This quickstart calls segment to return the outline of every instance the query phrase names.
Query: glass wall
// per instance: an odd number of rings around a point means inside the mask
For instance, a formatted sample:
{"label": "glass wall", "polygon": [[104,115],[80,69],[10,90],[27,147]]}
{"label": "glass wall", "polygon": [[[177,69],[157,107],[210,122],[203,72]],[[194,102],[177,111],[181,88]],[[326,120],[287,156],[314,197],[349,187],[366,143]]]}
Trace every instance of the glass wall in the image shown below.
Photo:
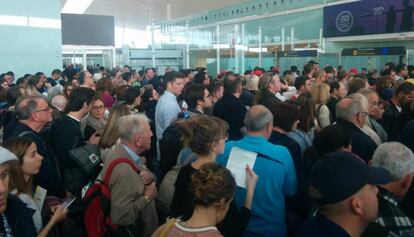
{"label": "glass wall", "polygon": [[[413,50],[408,56],[374,57],[349,58],[341,57],[340,53],[343,48],[395,46],[404,46],[408,49],[414,49],[414,41],[381,42],[374,39],[364,42],[333,41],[324,42],[329,39],[322,39],[323,17],[323,9],[325,5],[339,0],[254,0],[249,2],[226,8],[209,11],[178,19],[163,22],[157,25],[154,34],[157,49],[166,49],[171,48],[182,49],[185,60],[184,67],[206,67],[213,75],[223,70],[230,70],[242,73],[246,70],[250,70],[258,66],[268,69],[273,66],[280,66],[282,71],[288,69],[292,65],[296,65],[300,68],[311,59],[316,60],[323,66],[328,65],[337,66],[342,64],[346,68],[350,66],[361,67],[380,68],[386,60],[398,62],[404,60],[414,61]],[[276,51],[317,50],[319,56],[311,57],[294,57],[276,58]]]}
{"label": "glass wall", "polygon": [[[185,19],[179,19],[157,25],[154,31],[155,44],[157,49],[164,49],[175,48],[184,50],[184,55],[188,55],[188,63],[184,63],[184,67],[207,67],[210,72],[217,73],[223,70],[230,70],[240,73],[258,66],[267,69],[278,65],[278,61],[275,56],[277,51],[290,49],[292,44],[296,47],[305,41],[318,42],[320,29],[322,28],[323,11],[323,0],[317,0],[301,1],[297,0],[285,1],[277,0],[275,1],[256,1],[206,13],[195,15]],[[296,62],[297,60],[286,59],[286,63],[281,62],[281,66]],[[291,9],[300,9],[290,15],[283,12]],[[322,4],[317,8],[308,8],[316,4]]]}

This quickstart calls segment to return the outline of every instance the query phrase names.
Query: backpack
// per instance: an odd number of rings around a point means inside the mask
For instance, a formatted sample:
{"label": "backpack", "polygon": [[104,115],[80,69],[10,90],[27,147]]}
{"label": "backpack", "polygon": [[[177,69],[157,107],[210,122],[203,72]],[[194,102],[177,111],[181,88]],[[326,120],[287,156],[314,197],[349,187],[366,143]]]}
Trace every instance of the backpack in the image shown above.
{"label": "backpack", "polygon": [[[170,211],[170,206],[174,195],[175,189],[175,183],[176,181],[181,168],[183,166],[190,163],[191,161],[192,160],[197,158],[195,154],[196,153],[191,153],[185,160],[182,164],[176,164],[172,169],[167,172],[159,186],[158,195],[156,199],[157,201],[157,207],[160,212],[166,216],[168,216],[168,215]],[[179,157],[180,157],[182,152],[181,150]]]}
{"label": "backpack", "polygon": [[[85,211],[84,214],[84,223],[87,234],[88,237],[94,237],[123,236],[119,226],[112,223],[110,215],[111,205],[111,192],[109,188],[109,182],[113,170],[118,164],[127,163],[137,174],[139,171],[134,162],[126,158],[118,158],[111,162],[102,181],[98,181],[88,188],[83,199],[83,203]],[[137,227],[132,227],[134,234],[130,236],[142,236],[143,226]],[[141,234],[136,235],[137,232]]]}
{"label": "backpack", "polygon": [[162,179],[170,169],[176,165],[177,161],[177,157],[182,149],[183,145],[181,139],[183,135],[182,125],[177,121],[168,126],[164,132],[163,131],[163,136],[161,140],[159,140],[160,163],[161,175]]}

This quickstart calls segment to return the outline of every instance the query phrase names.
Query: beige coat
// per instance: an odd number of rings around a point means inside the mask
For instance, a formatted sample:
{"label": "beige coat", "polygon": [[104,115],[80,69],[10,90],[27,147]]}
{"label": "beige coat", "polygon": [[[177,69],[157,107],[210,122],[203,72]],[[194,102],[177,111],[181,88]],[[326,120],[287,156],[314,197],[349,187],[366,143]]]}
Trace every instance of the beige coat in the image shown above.
{"label": "beige coat", "polygon": [[[158,226],[158,219],[154,202],[147,203],[144,197],[144,185],[139,176],[127,163],[123,164],[116,166],[112,173],[109,184],[109,187],[111,191],[111,218],[113,223],[118,225],[125,226],[135,223],[138,219],[142,220],[145,226],[144,237],[149,237],[155,231]],[[115,159],[124,157],[133,160],[126,151],[122,144],[118,144],[114,146],[113,150],[108,153],[105,160],[103,170],[103,178],[109,165]]]}

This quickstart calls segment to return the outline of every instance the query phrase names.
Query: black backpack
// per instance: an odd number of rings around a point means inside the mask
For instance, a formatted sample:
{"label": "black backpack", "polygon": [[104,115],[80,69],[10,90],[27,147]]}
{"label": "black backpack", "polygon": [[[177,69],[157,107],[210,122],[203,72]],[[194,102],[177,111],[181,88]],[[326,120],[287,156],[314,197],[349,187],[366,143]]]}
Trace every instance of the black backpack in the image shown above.
{"label": "black backpack", "polygon": [[177,158],[179,154],[183,147],[181,139],[183,135],[182,127],[181,123],[177,123],[178,119],[177,121],[168,126],[164,132],[162,138],[159,142],[160,162],[161,176],[164,177],[166,173],[174,167],[177,163]]}

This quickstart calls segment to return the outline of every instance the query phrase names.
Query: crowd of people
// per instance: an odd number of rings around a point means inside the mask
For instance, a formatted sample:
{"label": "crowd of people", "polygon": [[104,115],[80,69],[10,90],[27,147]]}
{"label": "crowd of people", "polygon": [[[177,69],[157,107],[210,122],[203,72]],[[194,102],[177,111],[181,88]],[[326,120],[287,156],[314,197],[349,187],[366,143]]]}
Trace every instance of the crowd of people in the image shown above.
{"label": "crowd of people", "polygon": [[[300,71],[296,65],[284,71],[276,66],[267,70],[257,67],[242,74],[224,71],[213,77],[203,68],[176,71],[168,68],[162,76],[153,68],[137,71],[127,66],[110,69],[103,67],[89,67],[84,71],[67,64],[63,71],[55,68],[49,76],[42,72],[17,78],[12,71],[0,75],[0,127],[1,131],[0,164],[0,236],[15,237],[44,236],[89,236],[198,237],[351,236],[414,236],[414,189],[412,182],[414,175],[414,67],[403,64],[386,63],[381,70],[321,66],[312,59]],[[230,166],[241,163],[243,178],[241,182]],[[255,156],[254,164],[248,166],[245,155],[235,156],[236,152]]]}

